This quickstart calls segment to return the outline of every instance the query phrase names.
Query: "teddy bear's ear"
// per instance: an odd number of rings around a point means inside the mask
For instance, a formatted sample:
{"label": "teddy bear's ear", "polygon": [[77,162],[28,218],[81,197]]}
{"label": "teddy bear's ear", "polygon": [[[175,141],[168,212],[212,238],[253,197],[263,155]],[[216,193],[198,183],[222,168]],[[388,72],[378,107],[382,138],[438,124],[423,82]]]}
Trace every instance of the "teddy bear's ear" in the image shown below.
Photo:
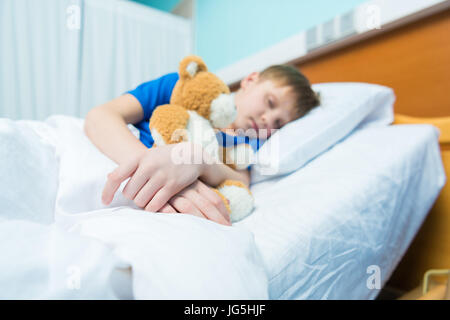
{"label": "teddy bear's ear", "polygon": [[184,80],[193,78],[194,76],[200,72],[207,72],[208,70],[206,65],[200,57],[192,55],[186,57],[180,62],[179,71],[180,78]]}

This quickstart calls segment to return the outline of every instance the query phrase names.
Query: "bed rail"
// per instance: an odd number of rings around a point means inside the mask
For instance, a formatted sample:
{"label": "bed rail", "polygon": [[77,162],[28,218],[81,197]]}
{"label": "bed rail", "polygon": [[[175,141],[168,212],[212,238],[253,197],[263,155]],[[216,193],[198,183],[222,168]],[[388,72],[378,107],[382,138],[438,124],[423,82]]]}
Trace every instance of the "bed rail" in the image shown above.
{"label": "bed rail", "polygon": [[429,269],[450,269],[450,184],[448,181],[450,174],[450,117],[426,117],[422,118],[396,114],[394,118],[394,125],[409,124],[429,124],[438,128],[440,132],[439,140],[444,168],[447,177],[447,183],[443,188],[433,207],[427,217],[423,225],[391,278],[390,285],[403,289],[409,290],[420,283],[421,278]]}

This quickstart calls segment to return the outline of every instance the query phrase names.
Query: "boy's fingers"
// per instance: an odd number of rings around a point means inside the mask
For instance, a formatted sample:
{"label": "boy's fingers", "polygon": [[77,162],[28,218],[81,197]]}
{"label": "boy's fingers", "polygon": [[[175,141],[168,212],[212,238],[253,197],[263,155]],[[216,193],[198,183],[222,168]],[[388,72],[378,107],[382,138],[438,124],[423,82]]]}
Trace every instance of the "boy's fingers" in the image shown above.
{"label": "boy's fingers", "polygon": [[198,181],[197,185],[197,189],[199,193],[209,200],[219,211],[224,217],[230,225],[231,220],[230,219],[230,214],[223,201],[221,197],[213,190],[208,186],[200,181]]}
{"label": "boy's fingers", "polygon": [[179,191],[177,190],[172,190],[174,189],[170,187],[166,185],[159,189],[150,201],[145,208],[146,211],[155,212],[156,212],[164,206],[169,200],[172,197]]}
{"label": "boy's fingers", "polygon": [[149,177],[148,172],[143,172],[142,167],[138,167],[125,186],[122,191],[123,194],[127,199],[134,200],[138,193],[145,185],[148,181],[149,180],[148,175]]}
{"label": "boy's fingers", "polygon": [[230,225],[230,224],[219,210],[206,198],[202,194],[198,193],[195,189],[187,189],[181,193],[182,196],[191,201],[206,218],[217,223],[225,225]]}
{"label": "boy's fingers", "polygon": [[161,213],[178,213],[178,211],[176,211],[174,207],[168,203],[162,207],[159,211]]}
{"label": "boy's fingers", "polygon": [[139,191],[136,195],[133,200],[138,207],[143,208],[148,211],[152,211],[146,208],[151,200],[154,196],[164,185],[164,180],[158,176],[156,174],[156,176],[149,179],[146,183]]}
{"label": "boy's fingers", "polygon": [[115,193],[119,187],[121,183],[133,174],[138,166],[138,162],[130,162],[118,166],[115,170],[108,174],[106,183],[103,190],[102,195],[102,201],[106,206],[111,202],[113,198]]}
{"label": "boy's fingers", "polygon": [[177,195],[169,200],[169,202],[178,212],[187,214],[191,214],[197,216],[201,218],[206,218],[202,213],[201,211],[197,209],[195,205],[188,199]]}

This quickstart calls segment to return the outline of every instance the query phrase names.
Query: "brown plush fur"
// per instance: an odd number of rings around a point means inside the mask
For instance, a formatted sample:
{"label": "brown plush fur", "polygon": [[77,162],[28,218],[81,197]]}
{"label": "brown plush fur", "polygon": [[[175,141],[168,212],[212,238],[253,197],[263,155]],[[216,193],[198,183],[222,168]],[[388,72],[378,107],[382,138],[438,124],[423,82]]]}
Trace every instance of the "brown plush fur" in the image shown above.
{"label": "brown plush fur", "polygon": [[172,144],[184,141],[183,136],[179,134],[182,133],[186,127],[189,119],[189,114],[184,108],[177,105],[171,104],[166,105],[158,106],[154,111],[150,119],[149,125],[151,130],[157,130],[162,137],[166,144]]}
{"label": "brown plush fur", "polygon": [[191,55],[186,57],[180,62],[179,67],[179,76],[181,81],[186,81],[193,78],[189,73],[187,70],[188,65],[192,62],[198,63],[197,64],[198,68],[197,69],[198,72],[206,72],[209,70],[208,69],[201,57],[193,55]]}
{"label": "brown plush fur", "polygon": [[[199,115],[209,120],[211,102],[218,97],[221,93],[229,94],[230,92],[229,88],[215,75],[207,71],[206,66],[200,57],[190,56],[182,61],[179,69],[180,79],[176,84],[174,88],[170,102],[174,104],[182,105],[184,107],[188,110],[196,111]],[[193,79],[186,70],[186,66],[193,61],[197,63],[199,72],[194,76],[196,81],[189,81]]]}

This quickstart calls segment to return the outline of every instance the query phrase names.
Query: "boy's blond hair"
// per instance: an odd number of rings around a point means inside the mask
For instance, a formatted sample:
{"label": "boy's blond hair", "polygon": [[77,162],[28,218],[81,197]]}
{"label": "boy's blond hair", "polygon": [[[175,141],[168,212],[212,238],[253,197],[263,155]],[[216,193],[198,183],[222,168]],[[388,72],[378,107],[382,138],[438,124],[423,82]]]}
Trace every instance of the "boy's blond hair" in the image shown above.
{"label": "boy's blond hair", "polygon": [[260,74],[260,81],[270,80],[280,86],[290,86],[295,97],[295,108],[297,119],[307,114],[312,109],[320,104],[320,95],[312,90],[309,80],[295,67],[288,65],[273,65],[263,70]]}

